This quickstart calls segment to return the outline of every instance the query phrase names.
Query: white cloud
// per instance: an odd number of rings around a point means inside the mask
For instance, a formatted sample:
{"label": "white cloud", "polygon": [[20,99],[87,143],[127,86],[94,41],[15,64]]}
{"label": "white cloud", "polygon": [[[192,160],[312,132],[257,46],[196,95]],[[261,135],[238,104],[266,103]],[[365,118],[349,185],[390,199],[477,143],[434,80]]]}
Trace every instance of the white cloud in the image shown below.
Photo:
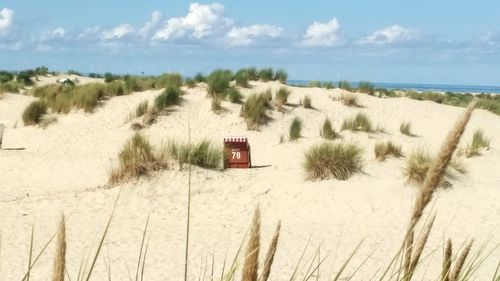
{"label": "white cloud", "polygon": [[230,45],[235,46],[245,46],[251,44],[255,38],[260,37],[269,37],[274,38],[279,37],[283,30],[283,28],[271,25],[262,25],[258,24],[254,25],[242,27],[233,27],[229,32],[226,37],[230,40]]}
{"label": "white cloud", "polygon": [[400,42],[411,41],[419,38],[419,33],[417,30],[409,28],[405,28],[399,25],[394,25],[375,31],[371,34],[359,40],[359,44],[388,44]]}
{"label": "white cloud", "polygon": [[339,45],[343,43],[343,39],[340,33],[340,25],[337,19],[334,17],[329,21],[324,23],[315,21],[310,25],[308,27],[301,43],[303,46],[320,47],[326,47]]}
{"label": "white cloud", "polygon": [[40,37],[40,41],[47,41],[53,39],[57,39],[64,38],[65,34],[66,36],[66,31],[63,27],[59,27],[51,31],[47,31],[42,33]]}
{"label": "white cloud", "polygon": [[139,30],[139,33],[141,37],[145,37],[149,36],[153,29],[155,29],[159,23],[162,17],[162,15],[160,11],[154,11],[151,16],[151,17],[150,21],[146,22],[144,26]]}
{"label": "white cloud", "polygon": [[128,24],[122,24],[110,30],[104,30],[102,33],[102,39],[105,40],[115,40],[120,39],[129,34],[133,32],[133,27]]}
{"label": "white cloud", "polygon": [[167,21],[163,28],[159,30],[153,35],[152,40],[168,40],[185,36],[189,36],[198,39],[212,35],[217,31],[228,27],[232,24],[232,20],[224,17],[224,8],[221,4],[215,3],[206,5],[197,3],[192,3],[190,5],[188,14],[184,17],[172,18]]}
{"label": "white cloud", "polygon": [[4,8],[0,10],[0,36],[2,36],[6,34],[12,25],[14,20],[14,11],[10,9],[6,8]]}

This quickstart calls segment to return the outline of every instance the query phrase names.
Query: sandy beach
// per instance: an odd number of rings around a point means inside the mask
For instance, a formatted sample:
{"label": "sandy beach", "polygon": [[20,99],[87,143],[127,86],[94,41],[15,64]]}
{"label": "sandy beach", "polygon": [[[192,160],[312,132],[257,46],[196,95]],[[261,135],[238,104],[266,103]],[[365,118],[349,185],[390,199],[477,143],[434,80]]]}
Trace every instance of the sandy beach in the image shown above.
{"label": "sandy beach", "polygon": [[[248,131],[245,121],[239,115],[241,105],[223,102],[224,113],[216,114],[210,110],[211,100],[207,97],[205,84],[201,83],[192,89],[184,88],[183,103],[143,132],[157,148],[168,140],[187,141],[189,119],[192,141],[207,139],[221,143],[225,136],[247,136],[252,149],[252,164],[261,168],[216,171],[193,167],[192,182],[189,276],[195,281],[215,261],[215,275],[220,276],[225,257],[232,260],[250,224],[254,209],[259,206],[262,212],[262,240],[261,263],[278,220],[282,223],[280,240],[270,280],[288,280],[307,243],[306,258],[311,258],[319,246],[321,259],[325,258],[319,269],[319,280],[330,280],[357,245],[363,240],[361,247],[346,270],[347,277],[369,256],[357,273],[355,280],[368,280],[385,269],[401,243],[417,188],[406,184],[401,171],[406,158],[391,158],[384,162],[375,160],[373,148],[377,141],[389,140],[401,145],[405,156],[420,146],[436,153],[448,131],[464,109],[432,102],[398,98],[385,99],[358,93],[358,100],[362,107],[347,107],[337,100],[345,90],[283,86],[291,90],[285,112],[271,111],[272,120],[257,131]],[[148,249],[145,273],[145,280],[182,280],[184,269],[188,172],[175,166],[148,177],[114,186],[108,186],[109,171],[117,164],[118,153],[133,134],[129,115],[141,101],[147,100],[151,103],[163,90],[151,90],[111,98],[98,107],[94,113],[73,110],[45,129],[35,126],[24,126],[20,114],[35,97],[6,93],[0,101],[0,122],[5,125],[3,148],[21,148],[25,150],[0,150],[0,235],[1,241],[0,280],[19,280],[27,272],[31,230],[34,225],[34,254],[38,253],[54,234],[62,214],[66,216],[67,246],[67,272],[75,281],[82,261],[94,253],[112,211],[115,199],[120,195],[101,254],[97,261],[93,280],[107,280],[108,263],[113,280],[127,280],[135,274],[144,226],[149,213]],[[426,215],[433,213],[437,215],[417,278],[428,280],[440,270],[444,240],[451,238],[457,250],[467,238],[475,238],[475,252],[485,243],[484,254],[500,243],[500,129],[500,116],[481,109],[476,109],[459,146],[466,147],[476,129],[481,128],[491,139],[491,148],[477,157],[463,159],[469,172],[453,183],[453,188],[439,191]],[[383,132],[370,133],[341,131],[342,140],[358,143],[363,149],[363,171],[346,181],[335,180],[307,181],[303,169],[304,153],[311,145],[321,142],[319,131],[325,117],[329,117],[338,133],[344,119],[353,116],[358,112],[364,112]],[[55,242],[51,241],[33,269],[31,280],[47,280],[52,271]],[[480,268],[476,280],[489,280],[495,271],[500,255],[497,248]],[[287,136],[290,123],[296,115],[302,119],[304,126],[300,140],[280,142],[280,135]],[[240,89],[244,96],[271,88],[274,92],[283,85],[278,82],[252,82],[250,88]],[[415,137],[405,136],[398,131],[402,121],[411,122]],[[314,110],[297,106],[305,95],[310,95]],[[55,83],[51,77],[39,83]],[[307,265],[299,271],[303,275],[307,270]]]}

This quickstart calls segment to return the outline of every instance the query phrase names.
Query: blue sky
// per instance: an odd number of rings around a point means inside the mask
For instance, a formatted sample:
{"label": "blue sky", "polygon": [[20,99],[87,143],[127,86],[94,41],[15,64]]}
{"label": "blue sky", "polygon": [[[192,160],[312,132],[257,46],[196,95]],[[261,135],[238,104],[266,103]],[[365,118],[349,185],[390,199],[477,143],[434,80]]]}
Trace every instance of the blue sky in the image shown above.
{"label": "blue sky", "polygon": [[500,85],[500,13],[500,2],[491,0],[478,1],[448,0],[432,1],[428,0],[304,1],[207,1],[193,2],[168,0],[136,1],[96,0],[40,1],[0,0],[0,68],[18,70],[43,65],[56,70],[76,69],[85,72],[103,72],[156,74],[168,71],[178,71],[185,75],[192,75],[200,71],[205,73],[220,67],[235,69],[247,66],[263,67],[267,66],[280,67],[288,70],[291,79],[347,80],[360,81],[457,84]]}

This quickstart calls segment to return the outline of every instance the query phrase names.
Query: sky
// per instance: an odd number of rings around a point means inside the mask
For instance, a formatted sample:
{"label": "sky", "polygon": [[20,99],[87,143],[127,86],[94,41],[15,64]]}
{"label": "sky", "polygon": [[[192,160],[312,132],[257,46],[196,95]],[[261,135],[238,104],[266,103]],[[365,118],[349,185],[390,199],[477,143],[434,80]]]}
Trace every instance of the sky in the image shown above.
{"label": "sky", "polygon": [[377,0],[339,1],[335,0],[287,1],[256,0],[250,1],[231,0],[193,2],[168,0],[133,1],[129,0],[62,0],[38,1],[0,0],[0,69],[19,70],[44,65],[56,71],[77,70],[83,72],[105,72],[139,74],[157,74],[174,71],[190,77],[198,72],[208,73],[215,68],[228,68],[234,70],[249,66],[282,68],[288,71],[290,79],[315,80],[337,80],[386,82],[500,86],[500,2],[496,0],[471,1],[457,0]]}

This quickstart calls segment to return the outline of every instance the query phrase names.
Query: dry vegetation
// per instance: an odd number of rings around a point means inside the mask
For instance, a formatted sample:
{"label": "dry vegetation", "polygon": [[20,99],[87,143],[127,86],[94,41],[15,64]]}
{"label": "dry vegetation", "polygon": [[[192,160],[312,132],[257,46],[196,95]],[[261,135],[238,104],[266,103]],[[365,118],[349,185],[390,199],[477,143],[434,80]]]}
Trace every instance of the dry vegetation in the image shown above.
{"label": "dry vegetation", "polygon": [[337,138],[339,136],[335,131],[332,126],[330,119],[326,118],[324,119],[323,125],[320,131],[320,136],[325,139],[330,140]]}
{"label": "dry vegetation", "polygon": [[266,123],[269,118],[266,113],[271,107],[270,102],[270,98],[268,92],[257,94],[254,93],[247,97],[241,109],[240,116],[244,118],[247,124],[247,128],[250,130],[258,130],[259,126]]}
{"label": "dry vegetation", "polygon": [[484,135],[484,134],[483,130],[479,129],[477,129],[474,133],[473,135],[472,142],[468,144],[465,150],[465,154],[468,158],[480,155],[480,151],[483,149],[489,149],[490,145],[490,139]]}
{"label": "dry vegetation", "polygon": [[358,102],[358,95],[353,93],[342,93],[340,99],[341,103],[347,106],[356,107],[360,107],[359,103]]}
{"label": "dry vegetation", "polygon": [[373,126],[371,121],[368,116],[363,113],[359,113],[353,117],[345,120],[342,124],[341,130],[361,131],[368,132],[372,132],[373,130]]}
{"label": "dry vegetation", "polygon": [[405,135],[410,136],[414,136],[414,135],[411,131],[411,123],[409,122],[402,122],[400,125],[400,132]]}
{"label": "dry vegetation", "polygon": [[221,170],[223,167],[223,156],[224,156],[222,147],[208,140],[202,140],[197,143],[181,143],[171,140],[169,140],[164,150],[167,156],[172,159],[177,161],[182,170],[185,164],[190,164],[205,168]]}
{"label": "dry vegetation", "polygon": [[384,141],[382,142],[377,142],[374,149],[375,157],[378,161],[382,162],[386,160],[387,158],[392,156],[393,157],[398,158],[402,156],[403,156],[401,149],[401,146],[393,144],[391,141]]}
{"label": "dry vegetation", "polygon": [[360,172],[362,167],[362,149],[357,144],[349,143],[341,143],[323,142],[323,143],[315,145],[308,149],[305,154],[304,168],[308,179],[320,179],[335,178],[341,180],[346,180],[355,173]]}

